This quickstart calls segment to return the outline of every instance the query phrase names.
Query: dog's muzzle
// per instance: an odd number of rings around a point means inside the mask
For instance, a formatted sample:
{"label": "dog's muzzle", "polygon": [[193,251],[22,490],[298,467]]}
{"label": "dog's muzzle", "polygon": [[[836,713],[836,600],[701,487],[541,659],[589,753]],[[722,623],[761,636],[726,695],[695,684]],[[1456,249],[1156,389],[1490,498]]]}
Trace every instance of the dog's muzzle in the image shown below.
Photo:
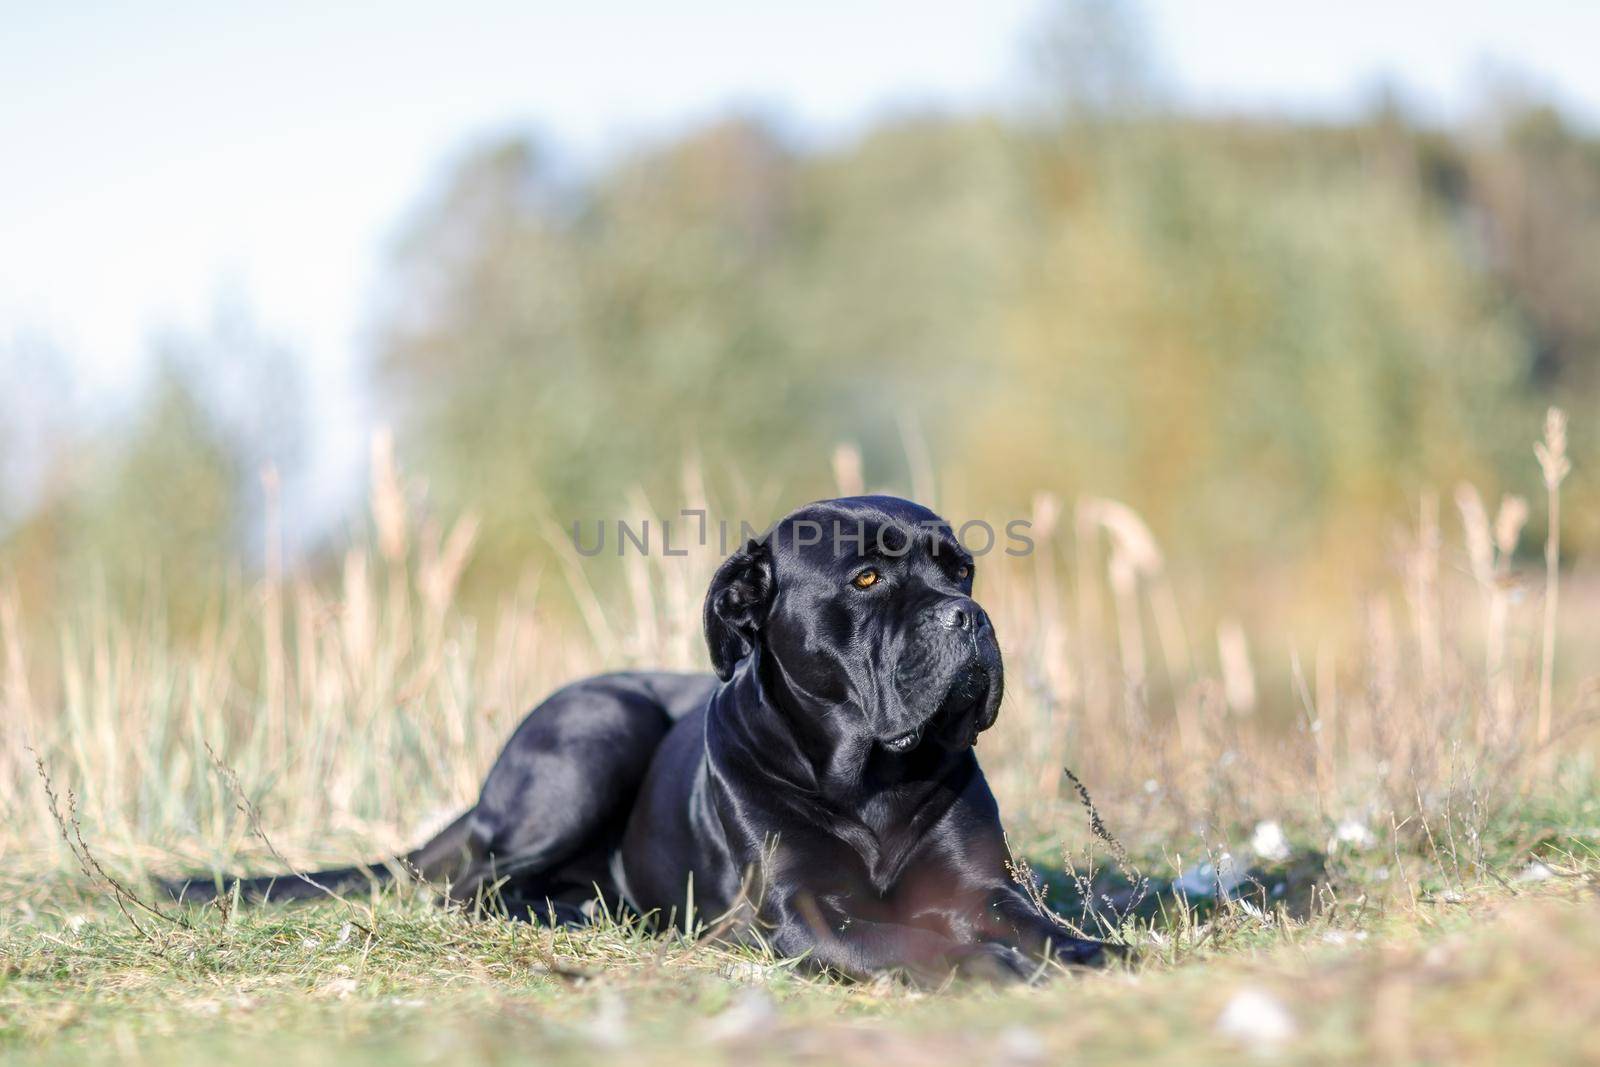
{"label": "dog's muzzle", "polygon": [[[969,600],[947,606],[937,614],[939,655],[929,658],[949,664],[956,658],[955,669],[936,672],[948,678],[942,688],[923,693],[910,704],[937,702],[932,711],[912,727],[881,739],[880,744],[891,753],[906,753],[915,749],[929,736],[950,750],[972,746],[981,732],[991,727],[996,720],[1004,680],[999,651],[986,615]],[[912,672],[919,682],[926,679],[932,665],[925,660]]]}

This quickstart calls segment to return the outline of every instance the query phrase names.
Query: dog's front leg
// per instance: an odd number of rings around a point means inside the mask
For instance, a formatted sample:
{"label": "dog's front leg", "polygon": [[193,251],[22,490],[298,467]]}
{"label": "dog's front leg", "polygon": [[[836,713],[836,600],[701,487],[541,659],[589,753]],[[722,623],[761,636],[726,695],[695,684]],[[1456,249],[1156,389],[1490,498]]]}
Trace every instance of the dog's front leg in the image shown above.
{"label": "dog's front leg", "polygon": [[806,956],[811,962],[859,979],[899,970],[920,985],[938,985],[954,976],[1000,984],[1026,981],[1038,967],[1021,953],[1006,945],[995,943],[961,943],[929,929],[853,916],[827,897],[798,892],[773,903],[771,914],[777,926],[770,940],[774,948],[785,956]]}
{"label": "dog's front leg", "polygon": [[1041,913],[1038,907],[1013,885],[996,887],[991,893],[982,924],[985,936],[997,938],[1013,945],[1032,958],[1079,966],[1100,966],[1106,963],[1108,955],[1119,951],[1118,946],[1074,936],[1060,923]]}

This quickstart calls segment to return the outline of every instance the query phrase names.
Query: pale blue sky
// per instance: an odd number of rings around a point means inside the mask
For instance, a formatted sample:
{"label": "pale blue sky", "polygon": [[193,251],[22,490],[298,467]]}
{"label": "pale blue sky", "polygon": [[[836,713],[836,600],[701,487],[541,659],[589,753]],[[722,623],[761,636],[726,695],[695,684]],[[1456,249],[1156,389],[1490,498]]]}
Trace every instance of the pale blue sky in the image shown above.
{"label": "pale blue sky", "polygon": [[[360,330],[381,276],[386,239],[452,154],[486,131],[533,127],[579,164],[600,160],[637,137],[684,126],[736,105],[775,114],[803,136],[842,136],[890,109],[927,103],[960,108],[1014,105],[1022,93],[1026,37],[1043,8],[1034,0],[823,0],[785,5],[694,0],[419,4],[0,3],[0,360],[16,337],[46,337],[65,352],[98,401],[127,394],[139,381],[150,333],[165,327],[200,329],[224,293],[245,301],[264,328],[304,352],[316,400],[318,482],[333,487],[362,455],[369,415],[359,401]],[[1509,68],[1561,97],[1590,122],[1600,115],[1600,4],[1527,0],[1514,4],[1149,0],[1141,6],[1166,81],[1185,106],[1273,109],[1337,116],[1366,99],[1380,76],[1396,82],[1429,114],[1448,120],[1470,113],[1490,71]]]}

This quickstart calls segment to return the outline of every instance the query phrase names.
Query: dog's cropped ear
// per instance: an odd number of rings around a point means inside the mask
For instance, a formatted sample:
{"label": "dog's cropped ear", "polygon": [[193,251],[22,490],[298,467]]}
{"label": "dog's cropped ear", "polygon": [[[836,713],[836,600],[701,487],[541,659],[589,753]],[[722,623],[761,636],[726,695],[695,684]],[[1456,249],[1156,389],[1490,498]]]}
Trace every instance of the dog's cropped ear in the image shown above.
{"label": "dog's cropped ear", "polygon": [[724,561],[712,578],[704,604],[703,626],[713,668],[722,682],[730,679],[739,661],[753,652],[771,600],[773,580],[773,565],[769,546],[752,538],[744,547]]}

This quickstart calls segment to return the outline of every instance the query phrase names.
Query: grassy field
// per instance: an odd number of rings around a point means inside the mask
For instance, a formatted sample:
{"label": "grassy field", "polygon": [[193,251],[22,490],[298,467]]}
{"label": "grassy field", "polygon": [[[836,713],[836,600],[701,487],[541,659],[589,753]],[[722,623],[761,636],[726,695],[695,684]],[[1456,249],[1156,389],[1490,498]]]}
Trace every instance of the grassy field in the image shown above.
{"label": "grassy field", "polygon": [[[1056,976],[1029,989],[916,991],[889,979],[865,985],[807,976],[759,953],[651,934],[626,918],[561,932],[439,911],[418,888],[298,907],[172,909],[156,904],[147,879],[189,870],[276,869],[379,855],[417,841],[471,801],[478,780],[522,711],[559,682],[606,666],[699,664],[698,597],[713,557],[626,559],[619,597],[597,592],[575,554],[564,572],[510,587],[495,618],[466,618],[453,602],[475,527],[419,518],[398,473],[378,463],[372,548],[353,547],[331,581],[269,571],[220,595],[202,639],[190,648],[167,640],[159,614],[118,619],[93,602],[46,612],[0,589],[5,748],[0,773],[0,1056],[22,1062],[319,1062],[634,1061],[1231,1062],[1260,1054],[1314,1062],[1591,1061],[1600,1054],[1600,807],[1583,618],[1596,599],[1581,578],[1512,565],[1526,509],[1510,501],[1493,514],[1466,487],[1454,496],[1459,523],[1431,497],[1398,542],[1394,585],[1352,595],[1358,618],[1294,645],[1282,666],[1264,661],[1270,639],[1227,622],[1207,634],[1189,625],[1160,551],[1135,515],[1107,501],[1035,504],[1042,549],[1028,560],[986,567],[978,592],[995,618],[1009,664],[1006,706],[979,751],[1004,810],[1023,877],[1074,924],[1130,945],[1134,959],[1103,973]],[[585,608],[581,622],[545,618],[538,609],[540,582],[569,581]]]}
{"label": "grassy field", "polygon": [[147,941],[117,914],[82,896],[8,922],[5,935],[4,1038],[7,1056],[35,1061],[182,1062],[501,1062],[614,1060],[674,1063],[765,1061],[1027,1062],[1132,1059],[1160,1063],[1237,1062],[1241,1047],[1315,1061],[1450,1062],[1591,1061],[1600,1051],[1600,989],[1593,976],[1600,938],[1594,863],[1552,868],[1552,878],[1395,907],[1350,902],[1302,922],[1231,909],[1201,924],[1145,936],[1146,956],[1134,967],[1019,990],[918,993],[886,983],[863,987],[798,976],[774,961],[611,927],[573,933],[467,920],[416,902],[315,906],[193,918],[193,928],[160,929]]}

